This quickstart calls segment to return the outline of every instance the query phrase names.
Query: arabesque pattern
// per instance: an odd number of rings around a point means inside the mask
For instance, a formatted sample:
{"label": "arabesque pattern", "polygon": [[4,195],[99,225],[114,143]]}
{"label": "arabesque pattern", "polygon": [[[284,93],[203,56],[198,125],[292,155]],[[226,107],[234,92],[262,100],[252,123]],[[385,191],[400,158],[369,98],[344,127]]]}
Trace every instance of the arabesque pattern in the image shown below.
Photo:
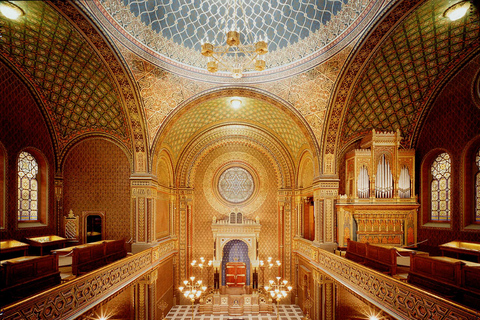
{"label": "arabesque pattern", "polygon": [[[325,0],[312,3],[307,2],[242,0],[248,27],[241,21],[238,25],[244,34],[253,35],[250,39],[241,39],[252,43],[255,38],[268,36],[270,53],[265,56],[270,68],[285,65],[309,56],[345,36],[349,30],[365,12],[371,1],[367,0],[355,1]],[[224,23],[222,18],[228,18],[228,10],[233,16],[233,9],[230,2],[219,0],[211,2],[169,1],[135,1],[97,0],[95,5],[104,12],[109,14],[114,21],[132,37],[148,48],[180,63],[196,67],[205,68],[206,59],[200,53],[200,43],[206,36],[220,45],[224,43]],[[242,10],[237,7],[237,13],[242,16]]]}
{"label": "arabesque pattern", "polygon": [[59,141],[65,143],[78,133],[89,131],[97,131],[113,133],[118,136],[124,141],[128,139],[127,135],[126,116],[122,108],[122,104],[113,78],[98,53],[94,51],[88,41],[64,18],[60,15],[49,5],[42,1],[18,1],[19,5],[29,12],[20,21],[4,20],[0,51],[5,56],[18,68],[28,76],[43,95],[46,103],[48,114],[53,120],[58,135]]}
{"label": "arabesque pattern", "polygon": [[353,97],[349,102],[341,137],[345,143],[373,128],[389,131],[402,130],[402,134],[405,138],[403,144],[408,145],[423,111],[433,89],[448,73],[456,64],[460,60],[480,45],[479,37],[480,31],[480,15],[473,6],[465,17],[453,22],[443,16],[443,12],[451,5],[450,1],[435,1],[431,0],[422,5],[405,19],[382,43],[368,63],[355,87]]}
{"label": "arabesque pattern", "polygon": [[404,319],[421,319],[466,320],[479,319],[477,311],[462,307],[455,303],[438,297],[416,287],[404,283],[382,273],[366,267],[345,258],[315,247],[305,240],[294,240],[294,247],[295,253],[310,261],[314,267],[349,288],[354,292],[368,299],[384,306],[384,310],[397,318]]}
{"label": "arabesque pattern", "polygon": [[172,125],[164,142],[173,151],[174,157],[177,157],[187,141],[193,137],[197,132],[212,124],[223,122],[235,122],[244,121],[264,127],[276,134],[283,139],[294,155],[307,141],[305,136],[293,119],[292,119],[285,113],[269,103],[257,99],[247,98],[241,98],[242,102],[242,107],[237,111],[230,106],[230,102],[231,98],[218,98],[201,103],[192,108]]}

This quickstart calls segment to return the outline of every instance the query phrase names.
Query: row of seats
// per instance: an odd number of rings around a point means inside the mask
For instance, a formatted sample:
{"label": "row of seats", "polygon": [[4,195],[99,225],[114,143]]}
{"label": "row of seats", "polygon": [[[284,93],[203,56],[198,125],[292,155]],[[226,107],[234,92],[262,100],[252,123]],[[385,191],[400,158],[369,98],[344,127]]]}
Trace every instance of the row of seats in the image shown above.
{"label": "row of seats", "polygon": [[[0,306],[6,305],[59,284],[61,280],[59,268],[59,253],[42,256],[24,256],[2,261],[0,265]],[[123,240],[108,240],[93,244],[88,244],[64,249],[70,249],[72,260],[72,272],[74,276],[81,275],[115,261],[123,258],[127,255],[124,238]]]}
{"label": "row of seats", "polygon": [[472,262],[460,260],[448,257],[438,256],[412,256],[409,274],[408,275],[408,282],[415,285],[436,293],[478,310],[480,305],[480,264]]}
{"label": "row of seats", "polygon": [[397,271],[397,253],[395,248],[387,248],[371,245],[368,243],[359,242],[348,239],[347,244],[346,258],[366,266],[380,271],[390,275],[395,275]]}
{"label": "row of seats", "polygon": [[[480,264],[478,263],[460,260],[448,257],[431,256],[422,253],[408,250],[410,251],[410,268],[408,274],[407,281],[412,284],[433,292],[478,310],[480,303]],[[347,245],[346,258],[390,275],[395,275],[397,268],[397,258],[403,250],[400,248],[387,248],[350,240],[348,238]]]}

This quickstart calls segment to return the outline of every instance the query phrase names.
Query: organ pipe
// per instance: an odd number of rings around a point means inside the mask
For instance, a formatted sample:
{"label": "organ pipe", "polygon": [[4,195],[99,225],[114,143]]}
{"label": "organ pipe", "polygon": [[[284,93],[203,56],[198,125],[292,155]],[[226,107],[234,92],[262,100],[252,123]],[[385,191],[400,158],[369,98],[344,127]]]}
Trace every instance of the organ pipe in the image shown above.
{"label": "organ pipe", "polygon": [[369,198],[369,183],[370,185],[369,178],[367,168],[364,164],[360,170],[360,172],[357,181],[357,190],[358,198]]}
{"label": "organ pipe", "polygon": [[389,161],[386,159],[383,153],[382,156],[378,164],[377,169],[377,173],[375,182],[376,198],[393,198],[393,176],[391,172]]}
{"label": "organ pipe", "polygon": [[411,180],[408,167],[404,166],[403,166],[400,173],[399,182],[399,197],[402,198],[410,198],[411,196]]}

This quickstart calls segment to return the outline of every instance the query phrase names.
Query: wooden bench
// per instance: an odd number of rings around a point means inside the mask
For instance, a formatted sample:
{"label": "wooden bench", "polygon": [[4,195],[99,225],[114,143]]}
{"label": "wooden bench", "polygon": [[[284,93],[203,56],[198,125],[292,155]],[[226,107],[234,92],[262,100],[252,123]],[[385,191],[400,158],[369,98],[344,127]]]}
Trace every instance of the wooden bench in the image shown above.
{"label": "wooden bench", "polygon": [[127,253],[126,248],[126,244],[124,239],[120,240],[118,240],[105,242],[105,256],[106,262],[107,264],[123,258],[126,257]]}
{"label": "wooden bench", "polygon": [[123,258],[126,256],[125,241],[123,238],[122,240],[108,241],[104,241],[98,244],[79,246],[72,249],[72,274],[76,276],[93,270],[101,267],[107,264]]}
{"label": "wooden bench", "polygon": [[55,255],[49,255],[47,256],[28,256],[20,257],[3,261],[0,267],[0,305],[5,305],[56,285],[60,283],[60,273],[58,269],[58,257]]}
{"label": "wooden bench", "polygon": [[345,257],[348,259],[385,273],[392,275],[396,274],[397,266],[397,254],[395,248],[386,248],[379,246],[371,245],[368,243],[363,243],[347,239],[347,251]]}
{"label": "wooden bench", "polygon": [[479,310],[480,304],[480,265],[466,262],[465,266],[462,267],[462,298],[461,303]]}
{"label": "wooden bench", "polygon": [[356,262],[362,264],[364,264],[366,253],[366,243],[363,243],[347,239],[347,250],[345,256],[348,259]]}
{"label": "wooden bench", "polygon": [[390,275],[395,275],[397,270],[397,252],[395,248],[386,248],[379,246],[371,245],[367,243],[366,248],[366,253],[364,265]]}
{"label": "wooden bench", "polygon": [[447,297],[454,299],[458,298],[460,292],[460,288],[462,284],[462,269],[465,264],[463,261],[456,259],[447,257],[427,256],[421,256],[413,255],[411,258],[410,270],[407,281],[412,284],[419,286],[425,289],[434,291]]}

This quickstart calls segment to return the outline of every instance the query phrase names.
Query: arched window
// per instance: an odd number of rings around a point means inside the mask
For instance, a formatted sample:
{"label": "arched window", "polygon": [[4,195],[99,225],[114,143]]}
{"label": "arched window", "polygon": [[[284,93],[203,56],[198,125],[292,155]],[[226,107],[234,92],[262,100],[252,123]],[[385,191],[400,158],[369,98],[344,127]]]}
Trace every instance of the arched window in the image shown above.
{"label": "arched window", "polygon": [[476,223],[480,223],[480,147],[477,151],[475,158],[475,162],[477,170],[477,172],[475,176],[475,221]]}
{"label": "arched window", "polygon": [[39,204],[38,206],[39,192],[39,181],[36,179],[39,172],[39,167],[37,161],[30,153],[24,151],[20,153],[18,160],[18,221],[38,221],[38,212]]}
{"label": "arched window", "polygon": [[450,204],[451,190],[450,192],[451,184],[451,161],[450,156],[446,153],[442,153],[436,157],[431,166],[431,174],[432,178],[430,187],[431,195],[431,215],[430,217],[431,221],[450,221]]}

